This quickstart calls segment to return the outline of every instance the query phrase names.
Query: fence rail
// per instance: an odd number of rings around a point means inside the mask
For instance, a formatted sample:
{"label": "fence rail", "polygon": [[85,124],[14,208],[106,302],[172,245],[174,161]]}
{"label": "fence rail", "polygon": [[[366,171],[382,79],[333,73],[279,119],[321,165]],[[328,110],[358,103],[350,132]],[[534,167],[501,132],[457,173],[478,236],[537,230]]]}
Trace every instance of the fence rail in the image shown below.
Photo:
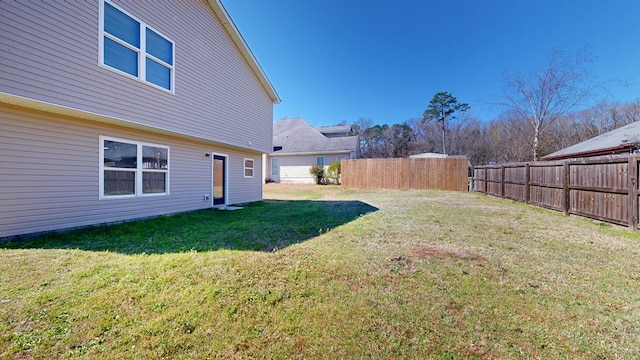
{"label": "fence rail", "polygon": [[634,231],[638,228],[639,208],[638,164],[640,156],[617,158],[572,160],[549,162],[539,162],[481,166],[474,167],[473,189],[489,195],[506,198],[564,212],[566,215],[573,214],[627,226]]}
{"label": "fence rail", "polygon": [[469,160],[465,157],[450,157],[446,158],[409,158],[361,159],[341,160],[341,178],[342,186],[346,188],[365,189],[434,189],[460,191],[468,191],[469,173]]}

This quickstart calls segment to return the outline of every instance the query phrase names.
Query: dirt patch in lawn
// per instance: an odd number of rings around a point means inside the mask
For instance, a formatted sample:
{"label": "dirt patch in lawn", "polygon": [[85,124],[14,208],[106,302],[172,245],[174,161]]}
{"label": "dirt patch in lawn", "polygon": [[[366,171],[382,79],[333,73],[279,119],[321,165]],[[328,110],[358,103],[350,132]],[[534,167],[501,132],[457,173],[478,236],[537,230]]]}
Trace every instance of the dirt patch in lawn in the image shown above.
{"label": "dirt patch in lawn", "polygon": [[413,250],[410,254],[411,257],[418,258],[441,257],[451,257],[464,259],[479,260],[486,260],[483,256],[478,254],[467,252],[459,252],[441,249],[433,247],[421,247]]}

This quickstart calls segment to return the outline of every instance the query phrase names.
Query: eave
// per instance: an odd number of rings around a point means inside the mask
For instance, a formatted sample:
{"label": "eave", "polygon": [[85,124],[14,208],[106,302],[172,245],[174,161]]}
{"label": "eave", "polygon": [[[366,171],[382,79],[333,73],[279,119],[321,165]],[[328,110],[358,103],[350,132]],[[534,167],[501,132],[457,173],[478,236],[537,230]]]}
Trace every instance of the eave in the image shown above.
{"label": "eave", "polygon": [[619,154],[630,150],[636,147],[637,143],[631,143],[618,146],[594,150],[572,153],[564,154],[553,156],[545,156],[540,159],[546,161],[550,161],[577,158],[592,157]]}
{"label": "eave", "polygon": [[233,22],[220,0],[207,0],[210,6],[223,25],[225,29],[257,77],[258,79],[269,95],[273,104],[278,104],[282,101],[268,78],[242,36]]}
{"label": "eave", "polygon": [[337,150],[323,151],[301,152],[273,152],[268,155],[271,156],[298,156],[319,155],[327,155],[342,154],[347,153],[356,152],[355,149],[347,150],[349,149],[345,150]]}

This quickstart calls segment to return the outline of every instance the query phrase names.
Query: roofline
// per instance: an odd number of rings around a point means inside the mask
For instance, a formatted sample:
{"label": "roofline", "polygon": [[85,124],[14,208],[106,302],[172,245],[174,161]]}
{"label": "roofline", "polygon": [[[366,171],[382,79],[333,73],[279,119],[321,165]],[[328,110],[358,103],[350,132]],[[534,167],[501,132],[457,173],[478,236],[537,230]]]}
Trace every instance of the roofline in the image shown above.
{"label": "roofline", "polygon": [[270,156],[282,156],[303,155],[329,155],[347,153],[356,152],[354,148],[354,150],[345,149],[347,150],[340,150],[324,151],[302,152],[284,152],[282,153],[278,152],[274,152],[267,154]]}
{"label": "roofline", "polygon": [[541,160],[548,161],[558,160],[571,158],[578,157],[585,157],[585,155],[595,156],[610,155],[614,154],[617,152],[629,150],[637,145],[637,143],[631,143],[613,147],[605,148],[594,150],[563,154],[559,154],[554,156],[547,155],[542,157]]}
{"label": "roofline", "polygon": [[223,147],[251,152],[258,154],[263,154],[263,152],[252,148],[225,143],[164,128],[152,126],[129,120],[65,106],[3,92],[0,92],[0,104],[5,104],[38,111],[42,111],[58,115],[67,116],[80,119],[130,128],[145,131],[152,133],[175,137]]}
{"label": "roofline", "polygon": [[271,98],[273,104],[277,104],[281,103],[281,99],[250,49],[223,5],[220,0],[207,0],[214,13],[218,16],[224,27],[238,48],[245,59],[248,63]]}

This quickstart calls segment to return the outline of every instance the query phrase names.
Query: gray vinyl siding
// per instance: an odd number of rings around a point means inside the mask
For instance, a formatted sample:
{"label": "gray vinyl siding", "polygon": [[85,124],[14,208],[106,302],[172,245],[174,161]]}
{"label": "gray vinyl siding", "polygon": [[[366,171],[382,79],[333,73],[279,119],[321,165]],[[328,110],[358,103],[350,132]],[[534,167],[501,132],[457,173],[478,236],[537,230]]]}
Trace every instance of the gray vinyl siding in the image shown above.
{"label": "gray vinyl siding", "polygon": [[[229,163],[228,204],[258,201],[262,199],[262,189],[258,165],[254,179],[245,179],[242,175],[243,157],[260,157],[252,153],[218,147],[211,144],[190,142],[181,138],[171,137],[72,118],[67,118],[19,108],[0,105],[0,237],[10,236],[132,219],[206,208],[212,205],[204,200],[204,194],[211,194],[211,158],[204,155],[211,152],[227,154]],[[119,199],[99,199],[99,139],[100,135],[170,146],[169,174],[170,178],[170,195]]]}
{"label": "gray vinyl siding", "polygon": [[272,116],[272,100],[209,6],[203,1],[192,0],[124,1],[118,0],[113,2],[175,42],[175,95],[99,65],[99,1],[0,1],[0,91],[11,94],[108,116],[238,147],[248,147],[255,152],[267,152],[271,150]]}

